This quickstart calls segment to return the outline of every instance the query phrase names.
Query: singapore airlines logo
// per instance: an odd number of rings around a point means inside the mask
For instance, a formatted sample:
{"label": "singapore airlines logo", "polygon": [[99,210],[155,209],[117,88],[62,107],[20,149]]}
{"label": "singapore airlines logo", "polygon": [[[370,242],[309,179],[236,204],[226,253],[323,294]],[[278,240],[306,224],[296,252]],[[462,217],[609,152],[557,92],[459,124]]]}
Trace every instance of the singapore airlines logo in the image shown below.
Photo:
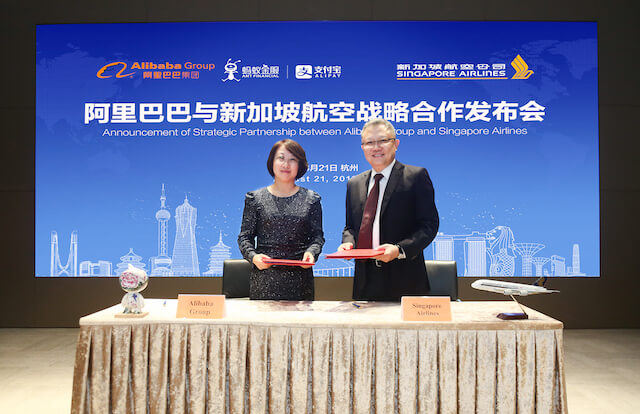
{"label": "singapore airlines logo", "polygon": [[404,62],[396,64],[396,79],[400,81],[444,80],[467,81],[490,80],[523,80],[528,79],[534,72],[519,54],[510,63],[515,70],[515,74],[510,78],[508,75],[508,61],[494,61],[487,59],[483,61],[469,62],[462,63],[449,61],[421,62]]}
{"label": "singapore airlines logo", "polygon": [[529,69],[528,65],[520,55],[518,54],[515,59],[511,63],[512,67],[517,71],[512,77],[512,79],[528,79],[534,72]]}

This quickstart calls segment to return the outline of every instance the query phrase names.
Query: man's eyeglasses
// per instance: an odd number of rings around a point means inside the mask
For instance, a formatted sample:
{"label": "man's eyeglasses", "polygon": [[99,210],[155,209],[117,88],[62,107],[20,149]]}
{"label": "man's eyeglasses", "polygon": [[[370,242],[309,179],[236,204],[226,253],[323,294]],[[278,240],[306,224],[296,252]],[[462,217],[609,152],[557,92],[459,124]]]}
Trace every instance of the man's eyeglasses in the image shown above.
{"label": "man's eyeglasses", "polygon": [[387,138],[385,139],[379,139],[381,140],[363,142],[362,145],[364,148],[371,149],[377,146],[384,146],[396,140],[396,138]]}

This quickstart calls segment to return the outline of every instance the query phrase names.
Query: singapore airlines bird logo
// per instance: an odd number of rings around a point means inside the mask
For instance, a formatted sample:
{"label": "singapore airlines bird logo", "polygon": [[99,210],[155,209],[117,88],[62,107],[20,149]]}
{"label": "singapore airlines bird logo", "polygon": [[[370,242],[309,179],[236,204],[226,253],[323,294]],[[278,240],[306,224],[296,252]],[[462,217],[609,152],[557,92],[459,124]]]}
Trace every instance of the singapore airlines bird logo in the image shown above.
{"label": "singapore airlines bird logo", "polygon": [[515,58],[511,63],[512,66],[517,72],[513,75],[512,79],[528,79],[534,72],[529,69],[528,65],[520,55],[518,54]]}

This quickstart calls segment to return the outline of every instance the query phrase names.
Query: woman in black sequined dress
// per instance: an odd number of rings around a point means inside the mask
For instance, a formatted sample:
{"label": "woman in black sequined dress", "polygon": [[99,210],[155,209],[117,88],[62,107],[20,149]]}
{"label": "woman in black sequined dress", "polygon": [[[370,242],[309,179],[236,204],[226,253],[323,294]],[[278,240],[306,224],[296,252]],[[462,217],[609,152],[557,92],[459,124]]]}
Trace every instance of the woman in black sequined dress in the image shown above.
{"label": "woman in black sequined dress", "polygon": [[312,264],[317,260],[324,243],[320,197],[316,192],[296,185],[295,180],[303,176],[308,166],[304,150],[297,142],[287,139],[275,142],[267,161],[267,167],[274,180],[272,185],[246,194],[241,230],[237,240],[243,257],[253,264],[250,279],[250,298],[265,300],[314,300],[314,281],[311,266],[284,266],[270,265],[262,261],[266,258],[303,260]]}

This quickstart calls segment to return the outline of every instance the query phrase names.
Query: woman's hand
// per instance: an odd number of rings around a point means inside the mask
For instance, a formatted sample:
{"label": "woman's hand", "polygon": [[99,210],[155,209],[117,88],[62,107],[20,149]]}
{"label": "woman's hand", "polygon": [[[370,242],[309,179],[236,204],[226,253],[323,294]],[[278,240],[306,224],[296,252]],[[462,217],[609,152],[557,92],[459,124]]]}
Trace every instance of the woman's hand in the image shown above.
{"label": "woman's hand", "polygon": [[265,263],[261,260],[266,259],[270,259],[270,257],[266,255],[262,254],[257,254],[253,257],[252,261],[255,266],[260,270],[264,270],[272,266],[270,264]]}
{"label": "woman's hand", "polygon": [[[313,263],[315,263],[314,256],[309,252],[305,252],[302,260],[306,262]],[[311,267],[311,265],[307,266],[299,266],[306,269]]]}

